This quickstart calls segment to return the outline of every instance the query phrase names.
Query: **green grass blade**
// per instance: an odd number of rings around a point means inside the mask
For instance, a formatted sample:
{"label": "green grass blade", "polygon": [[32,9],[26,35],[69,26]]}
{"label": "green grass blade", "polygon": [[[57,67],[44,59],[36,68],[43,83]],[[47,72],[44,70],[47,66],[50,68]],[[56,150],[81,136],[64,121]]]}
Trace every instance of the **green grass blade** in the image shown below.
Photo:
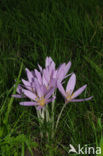
{"label": "green grass blade", "polygon": [[103,70],[91,60],[87,57],[85,55],[84,57],[85,59],[91,66],[96,72],[101,79],[103,79]]}
{"label": "green grass blade", "polygon": [[[10,114],[12,104],[14,100],[14,97],[11,97],[9,103],[8,104],[8,108],[5,116],[4,123],[6,124],[8,122],[9,112]],[[19,74],[17,79],[13,93],[14,94],[15,94],[17,87],[19,83],[19,81],[22,71],[23,67],[23,63],[21,63]]]}

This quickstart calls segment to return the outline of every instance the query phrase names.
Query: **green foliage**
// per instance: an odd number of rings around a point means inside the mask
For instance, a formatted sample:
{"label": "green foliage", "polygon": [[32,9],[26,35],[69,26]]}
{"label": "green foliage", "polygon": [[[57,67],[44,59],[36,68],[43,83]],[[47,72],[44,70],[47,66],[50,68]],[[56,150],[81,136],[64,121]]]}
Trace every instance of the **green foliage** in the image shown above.
{"label": "green foliage", "polygon": [[31,154],[32,155],[33,155],[32,148],[36,148],[37,147],[37,143],[35,142],[31,142],[33,141],[29,139],[23,134],[21,134],[15,137],[12,137],[9,135],[2,140],[1,138],[0,141],[0,147],[2,155],[8,156],[8,155],[12,156],[13,155],[17,155],[15,154],[19,152],[19,150],[21,151],[21,155],[24,156],[25,156],[25,148],[28,148]]}
{"label": "green foliage", "polygon": [[[52,156],[56,155],[67,156],[69,144],[75,145],[79,144],[83,145],[87,144],[95,146],[99,144],[102,148],[103,140],[102,128],[103,122],[103,50],[103,43],[102,45],[103,37],[103,2],[100,0],[66,0],[57,1],[53,0],[51,1],[43,0],[45,1],[31,0],[22,1],[12,0],[4,0],[0,2],[0,155],[5,156],[17,156],[26,154],[26,149],[29,149],[29,153],[34,154],[33,148],[37,148],[41,155],[48,155]],[[62,115],[58,125],[54,140],[50,139],[47,144],[46,138],[40,139],[40,131],[38,121],[36,117],[35,109],[32,107],[24,107],[19,105],[19,100],[14,100],[11,96],[15,90],[14,88],[14,84],[18,84],[21,78],[25,78],[25,66],[32,70],[37,67],[37,62],[44,67],[44,61],[46,56],[51,56],[58,65],[63,62],[72,61],[72,66],[70,72],[73,71],[77,74],[77,88],[87,83],[88,85],[87,89],[82,97],[86,97],[91,95],[95,96],[92,101],[80,103],[69,103]],[[61,96],[57,92],[57,97],[60,103],[56,103],[56,113],[53,120],[55,120],[60,112],[64,102]],[[47,126],[48,130],[51,131],[50,125]],[[44,131],[46,133],[45,127],[41,127]]]}
{"label": "green foliage", "polygon": [[102,69],[91,60],[89,58],[85,57],[84,58],[89,62],[87,63],[91,63],[90,64],[93,69],[95,69],[96,72],[103,81],[103,69]]}

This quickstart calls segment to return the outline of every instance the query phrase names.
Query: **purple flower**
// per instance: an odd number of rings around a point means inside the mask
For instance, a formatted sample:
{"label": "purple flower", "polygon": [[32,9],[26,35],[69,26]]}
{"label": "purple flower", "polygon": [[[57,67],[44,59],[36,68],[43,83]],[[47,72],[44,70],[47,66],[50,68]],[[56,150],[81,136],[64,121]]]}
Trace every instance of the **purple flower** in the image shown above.
{"label": "purple flower", "polygon": [[56,74],[57,81],[62,82],[63,80],[64,79],[70,75],[71,74],[67,75],[66,75],[68,72],[71,66],[71,62],[70,61],[66,64],[64,63],[60,65],[58,69],[57,70],[57,76]]}
{"label": "purple flower", "polygon": [[30,70],[26,68],[26,71],[28,80],[26,80],[22,79],[23,84],[21,88],[21,85],[18,85],[17,92],[19,94],[13,95],[12,96],[16,98],[21,98],[26,97],[24,98],[29,98],[31,101],[20,102],[20,105],[29,106],[36,106],[37,109],[41,109],[42,108],[47,104],[53,101],[55,99],[52,96],[54,92],[55,88],[54,87],[48,88],[50,89],[46,88],[46,87],[43,82],[43,77],[42,79],[43,74],[42,74],[35,69],[34,72],[36,73],[31,72]]}
{"label": "purple flower", "polygon": [[[49,77],[49,80],[51,76],[52,79],[56,79],[56,81],[60,81],[60,82],[66,77],[68,77],[66,75],[68,72],[71,66],[71,62],[70,61],[66,64],[64,63],[60,65],[56,70],[55,65],[55,64],[51,57],[47,57],[46,60],[46,65],[45,63],[46,70],[45,68],[46,72],[46,76]],[[48,75],[47,73],[48,71]]]}
{"label": "purple flower", "polygon": [[46,90],[45,86],[44,85],[40,85],[37,79],[35,77],[34,83],[33,81],[31,86],[28,86],[28,83],[30,83],[23,80],[24,86],[24,88],[19,85],[17,89],[17,93],[19,93],[15,95],[11,95],[16,98],[21,98],[26,97],[24,98],[29,98],[31,101],[20,102],[20,105],[29,106],[36,106],[38,110],[39,109],[40,109],[44,107],[45,105],[46,104],[47,104],[53,101],[54,100],[52,96],[54,92],[54,88],[49,89],[51,90]]}
{"label": "purple flower", "polygon": [[35,94],[35,93],[25,89],[22,90],[25,96],[31,100],[33,101],[27,102],[29,101],[21,102],[20,101],[20,105],[29,106],[36,106],[37,109],[41,109],[42,108],[47,104],[53,101],[54,100],[53,97],[51,97],[54,91],[54,88],[53,88],[50,90],[48,92],[45,96],[43,93],[43,92],[40,88],[40,86],[37,86],[37,94]]}
{"label": "purple flower", "polygon": [[31,101],[20,102],[21,105],[28,106],[36,106],[37,108],[38,109],[43,108],[45,105],[46,104],[53,101],[54,99],[53,94],[56,88],[57,88],[57,84],[58,80],[60,82],[64,81],[62,80],[67,77],[66,75],[70,68],[71,64],[70,60],[66,65],[65,63],[61,64],[56,70],[55,64],[51,57],[46,57],[45,64],[45,68],[43,69],[38,63],[39,70],[41,71],[39,71],[36,69],[33,70],[35,71],[31,71],[27,68],[26,67],[27,80],[22,79],[22,85],[20,84],[18,85],[17,92],[18,94],[12,96],[16,98],[29,98]]}
{"label": "purple flower", "polygon": [[61,83],[58,81],[57,85],[59,90],[64,97],[66,102],[66,103],[71,102],[78,102],[87,101],[91,99],[92,99],[93,96],[89,97],[90,98],[78,99],[74,99],[77,97],[86,89],[87,85],[85,85],[80,88],[73,93],[76,83],[76,75],[74,74],[72,74],[68,82],[66,88],[66,92],[64,89]]}

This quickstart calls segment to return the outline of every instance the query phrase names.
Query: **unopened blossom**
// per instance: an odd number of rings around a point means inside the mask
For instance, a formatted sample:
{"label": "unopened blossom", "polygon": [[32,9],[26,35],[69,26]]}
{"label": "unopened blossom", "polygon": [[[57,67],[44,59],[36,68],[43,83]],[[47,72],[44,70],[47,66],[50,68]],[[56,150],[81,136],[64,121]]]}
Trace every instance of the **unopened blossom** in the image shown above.
{"label": "unopened blossom", "polygon": [[61,83],[59,81],[58,84],[58,88],[62,95],[64,96],[65,100],[66,103],[71,102],[78,102],[87,101],[93,98],[92,97],[92,96],[88,98],[80,99],[75,99],[86,89],[87,85],[83,85],[82,87],[75,91],[74,90],[76,83],[76,75],[74,74],[72,74],[67,84],[66,89],[65,91]]}

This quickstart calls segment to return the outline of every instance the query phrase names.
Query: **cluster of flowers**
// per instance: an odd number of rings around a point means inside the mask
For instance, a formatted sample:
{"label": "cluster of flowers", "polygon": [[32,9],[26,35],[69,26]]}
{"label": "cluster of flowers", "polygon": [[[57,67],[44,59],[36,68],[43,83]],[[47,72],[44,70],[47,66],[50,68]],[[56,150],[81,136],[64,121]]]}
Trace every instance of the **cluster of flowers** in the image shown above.
{"label": "cluster of flowers", "polygon": [[[92,97],[92,96],[88,98],[82,99],[76,99],[76,97],[77,97],[86,89],[87,85],[84,85],[73,93],[76,83],[76,75],[73,73],[72,73],[68,75],[67,74],[71,66],[71,62],[69,61],[66,65],[66,63],[61,64],[56,70],[56,68],[55,64],[51,57],[46,57],[45,63],[45,67],[44,69],[38,64],[39,71],[36,69],[33,70],[35,71],[30,71],[30,70],[26,68],[26,71],[28,80],[26,80],[22,79],[22,86],[20,83],[17,88],[17,92],[18,94],[13,95],[13,97],[18,98],[27,98],[31,100],[29,101],[20,102],[20,105],[29,106],[35,106],[37,110],[44,108],[46,104],[47,104],[54,101],[53,100],[57,97],[54,96],[54,92],[57,87],[63,96],[65,100],[65,103],[72,102],[78,102],[90,100]],[[63,80],[68,77],[69,75],[70,77],[66,87],[66,91],[63,87]]]}

